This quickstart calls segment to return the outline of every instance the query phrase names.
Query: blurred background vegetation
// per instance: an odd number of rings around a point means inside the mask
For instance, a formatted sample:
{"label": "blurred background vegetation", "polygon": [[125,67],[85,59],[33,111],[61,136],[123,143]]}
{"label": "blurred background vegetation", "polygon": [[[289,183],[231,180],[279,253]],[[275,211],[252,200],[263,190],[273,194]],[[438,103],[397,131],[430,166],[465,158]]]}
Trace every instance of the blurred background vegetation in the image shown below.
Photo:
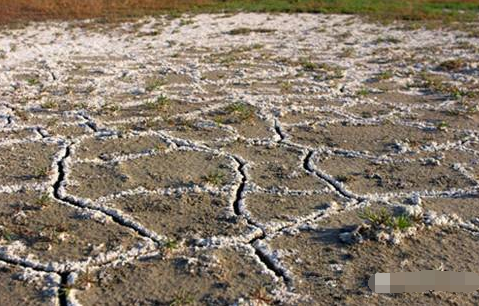
{"label": "blurred background vegetation", "polygon": [[477,15],[479,11],[479,0],[460,0],[456,1],[440,0],[0,0],[0,23],[4,24],[34,20],[98,18],[105,20],[116,20],[147,15],[168,14],[174,15],[183,12],[199,13],[204,12],[221,12],[228,13],[241,11],[256,12],[300,12],[358,14],[378,21],[407,20],[419,21],[426,20],[438,20],[443,22],[466,21],[477,20]]}

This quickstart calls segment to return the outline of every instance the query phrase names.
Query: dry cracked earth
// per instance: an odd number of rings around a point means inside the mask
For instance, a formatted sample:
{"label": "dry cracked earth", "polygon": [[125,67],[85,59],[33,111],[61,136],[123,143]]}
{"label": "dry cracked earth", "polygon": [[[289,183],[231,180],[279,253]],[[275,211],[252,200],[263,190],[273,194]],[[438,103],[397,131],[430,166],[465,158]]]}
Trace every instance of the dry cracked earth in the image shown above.
{"label": "dry cracked earth", "polygon": [[[479,294],[433,292],[402,294],[373,294],[366,285],[373,273],[430,269],[478,272],[479,182],[479,39],[458,30],[415,28],[405,24],[377,25],[352,16],[332,15],[236,14],[150,18],[113,25],[94,22],[51,22],[31,24],[19,29],[4,28],[0,34],[0,305],[385,305],[479,304]],[[402,232],[383,233],[374,239],[349,240],[363,221],[358,213],[367,207],[416,212],[419,225]]]}

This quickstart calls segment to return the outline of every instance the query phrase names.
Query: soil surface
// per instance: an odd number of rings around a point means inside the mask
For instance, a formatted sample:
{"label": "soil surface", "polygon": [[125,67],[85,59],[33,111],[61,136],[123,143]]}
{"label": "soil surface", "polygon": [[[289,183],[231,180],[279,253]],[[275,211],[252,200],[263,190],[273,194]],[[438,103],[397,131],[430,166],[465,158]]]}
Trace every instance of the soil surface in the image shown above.
{"label": "soil surface", "polygon": [[[479,39],[463,31],[414,27],[399,23],[381,26],[353,16],[310,14],[203,14],[173,18],[162,16],[112,25],[91,21],[34,23],[19,29],[0,28],[0,280],[0,305],[452,305],[479,304],[479,294],[428,292],[409,294],[375,294],[366,284],[373,273],[424,270],[478,271],[479,198]],[[342,238],[366,222],[363,211],[368,207],[375,211],[421,211],[425,225],[394,243],[375,238],[353,243]]]}

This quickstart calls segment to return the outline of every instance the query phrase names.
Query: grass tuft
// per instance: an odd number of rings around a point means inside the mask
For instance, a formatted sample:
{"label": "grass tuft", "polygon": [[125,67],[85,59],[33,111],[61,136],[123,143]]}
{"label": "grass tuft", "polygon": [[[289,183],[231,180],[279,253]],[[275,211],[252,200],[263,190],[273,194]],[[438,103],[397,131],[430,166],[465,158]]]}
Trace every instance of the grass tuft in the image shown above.
{"label": "grass tuft", "polygon": [[314,71],[318,69],[320,67],[317,64],[311,61],[306,59],[302,59],[300,62],[301,67],[302,65],[303,70],[308,71]]}
{"label": "grass tuft", "polygon": [[167,109],[170,105],[171,102],[170,102],[169,98],[163,95],[158,96],[154,101],[150,101],[146,103],[147,108],[154,110],[163,111]]}
{"label": "grass tuft", "polygon": [[36,168],[34,175],[37,178],[44,178],[50,175],[51,171],[49,167],[41,167],[37,169]]}
{"label": "grass tuft", "polygon": [[12,241],[14,239],[13,235],[9,230],[2,226],[0,226],[0,237],[5,240],[8,241]]}
{"label": "grass tuft", "polygon": [[447,71],[451,71],[455,72],[459,71],[463,69],[465,65],[464,60],[460,59],[454,59],[450,60],[447,60],[439,64],[439,69]]}
{"label": "grass tuft", "polygon": [[470,94],[461,90],[456,86],[441,79],[440,76],[425,72],[422,72],[419,76],[420,82],[418,87],[424,87],[432,91],[447,95],[452,97],[458,99],[462,97],[467,96]]}
{"label": "grass tuft", "polygon": [[399,215],[401,216],[394,217],[393,220],[393,228],[403,231],[412,226],[413,224],[413,222],[409,216],[405,215]]}
{"label": "grass tuft", "polygon": [[245,103],[240,102],[236,102],[236,103],[231,104],[226,107],[226,112],[231,115],[232,115],[237,119],[241,121],[250,120],[253,118],[254,114],[254,109],[252,106]]}
{"label": "grass tuft", "polygon": [[412,218],[408,215],[404,214],[397,216],[395,216],[384,208],[374,211],[369,208],[367,208],[357,214],[362,219],[371,224],[373,228],[377,229],[384,228],[391,228],[397,230],[403,231],[412,226],[418,221],[414,218]]}
{"label": "grass tuft", "polygon": [[35,205],[36,204],[42,207],[42,208],[48,206],[51,202],[51,198],[49,194],[48,193],[44,193],[35,201]]}
{"label": "grass tuft", "polygon": [[40,80],[38,78],[32,77],[30,79],[29,77],[26,81],[28,85],[33,86],[38,85],[40,84]]}
{"label": "grass tuft", "polygon": [[222,185],[223,182],[225,178],[225,174],[219,171],[214,171],[203,177],[204,181],[213,185],[218,186]]}
{"label": "grass tuft", "polygon": [[165,85],[165,81],[162,79],[156,78],[152,78],[154,79],[149,79],[146,84],[145,89],[147,92],[151,92],[155,90],[158,90],[161,86]]}
{"label": "grass tuft", "polygon": [[359,96],[365,96],[371,93],[369,89],[367,88],[362,88],[356,92],[356,95]]}
{"label": "grass tuft", "polygon": [[58,103],[52,100],[50,100],[45,102],[40,106],[44,109],[54,109],[58,107]]}
{"label": "grass tuft", "polygon": [[178,245],[178,241],[170,239],[168,239],[165,243],[164,245],[165,249],[169,250],[173,250],[178,248],[179,244]]}
{"label": "grass tuft", "polygon": [[183,290],[181,290],[175,294],[173,299],[169,305],[172,306],[180,306],[194,304],[195,302],[194,297],[189,293]]}
{"label": "grass tuft", "polygon": [[394,76],[394,72],[390,70],[385,71],[381,72],[376,75],[376,79],[379,81],[389,80],[390,79]]}
{"label": "grass tuft", "polygon": [[440,131],[446,131],[449,126],[448,122],[442,121],[436,124],[436,128]]}

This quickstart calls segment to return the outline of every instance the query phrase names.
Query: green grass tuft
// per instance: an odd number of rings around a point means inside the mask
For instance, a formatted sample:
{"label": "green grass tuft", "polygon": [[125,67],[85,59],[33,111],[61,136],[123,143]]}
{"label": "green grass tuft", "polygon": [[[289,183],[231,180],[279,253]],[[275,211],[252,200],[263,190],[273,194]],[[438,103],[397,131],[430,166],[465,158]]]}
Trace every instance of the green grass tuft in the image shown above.
{"label": "green grass tuft", "polygon": [[153,79],[148,80],[146,84],[145,89],[147,92],[151,92],[155,90],[158,90],[161,86],[165,85],[165,81],[161,79],[157,78],[153,78]]}
{"label": "green grass tuft", "polygon": [[162,111],[167,109],[170,105],[171,102],[168,97],[164,96],[165,95],[161,95],[158,97],[153,101],[150,101],[146,103],[147,108],[154,110]]}
{"label": "green grass tuft", "polygon": [[393,220],[393,227],[396,229],[403,231],[412,226],[413,224],[413,222],[409,216],[405,215],[399,215],[401,216],[394,217]]}
{"label": "green grass tuft", "polygon": [[48,206],[51,202],[51,198],[49,194],[47,193],[43,193],[35,202],[35,204],[40,205],[38,206],[44,207]]}
{"label": "green grass tuft", "polygon": [[222,185],[223,182],[225,177],[225,174],[219,171],[214,171],[205,176],[204,177],[204,181],[206,181],[206,182],[216,186]]}
{"label": "green grass tuft", "polygon": [[254,115],[254,109],[252,106],[245,103],[240,102],[236,102],[236,103],[231,104],[226,107],[226,112],[234,116],[241,121],[252,119]]}
{"label": "green grass tuft", "polygon": [[412,218],[408,215],[404,214],[398,215],[400,216],[395,216],[390,212],[384,208],[374,211],[369,208],[367,208],[362,211],[358,213],[358,216],[372,225],[372,227],[377,229],[382,228],[388,228],[403,231],[409,228],[420,220],[417,218]]}
{"label": "green grass tuft", "polygon": [[189,293],[183,290],[181,290],[175,294],[173,299],[169,305],[172,306],[180,306],[194,304],[195,302],[194,297]]}

